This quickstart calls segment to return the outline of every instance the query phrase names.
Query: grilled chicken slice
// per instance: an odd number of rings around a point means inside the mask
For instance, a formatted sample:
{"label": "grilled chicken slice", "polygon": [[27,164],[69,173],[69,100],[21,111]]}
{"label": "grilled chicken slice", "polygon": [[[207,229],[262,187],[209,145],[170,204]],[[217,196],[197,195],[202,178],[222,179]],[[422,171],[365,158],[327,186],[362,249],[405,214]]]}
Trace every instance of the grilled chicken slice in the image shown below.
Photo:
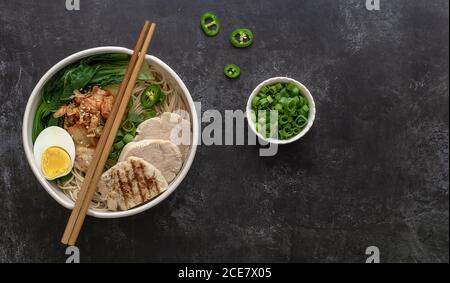
{"label": "grilled chicken slice", "polygon": [[103,201],[106,201],[108,209],[112,211],[121,210],[127,210],[149,201],[160,194],[167,189],[168,185],[160,171],[151,164],[140,158],[132,157],[118,163],[103,174],[98,185],[98,190]]}
{"label": "grilled chicken slice", "polygon": [[155,166],[162,174],[167,182],[168,183],[172,182],[179,172],[182,166],[182,156],[178,146],[171,142],[166,140],[143,140],[141,141],[128,143],[122,150],[119,158],[119,162],[127,159],[132,156],[141,158]]}
{"label": "grilled chicken slice", "polygon": [[179,114],[167,112],[164,112],[161,116],[149,119],[145,121],[138,126],[137,131],[138,135],[136,136],[135,141],[139,141],[147,139],[157,139],[166,140],[170,141],[175,144],[178,145],[184,159],[186,157],[188,152],[191,141],[191,129],[190,131],[191,126],[188,120],[182,118]]}

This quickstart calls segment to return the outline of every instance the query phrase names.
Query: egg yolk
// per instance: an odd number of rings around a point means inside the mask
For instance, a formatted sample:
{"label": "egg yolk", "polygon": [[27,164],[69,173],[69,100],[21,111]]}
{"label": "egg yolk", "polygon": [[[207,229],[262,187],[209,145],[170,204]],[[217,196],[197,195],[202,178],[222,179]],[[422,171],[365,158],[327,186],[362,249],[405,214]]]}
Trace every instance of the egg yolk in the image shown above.
{"label": "egg yolk", "polygon": [[63,149],[59,147],[50,147],[43,152],[42,159],[42,169],[44,176],[48,179],[53,179],[62,175],[68,172],[71,165],[70,155]]}

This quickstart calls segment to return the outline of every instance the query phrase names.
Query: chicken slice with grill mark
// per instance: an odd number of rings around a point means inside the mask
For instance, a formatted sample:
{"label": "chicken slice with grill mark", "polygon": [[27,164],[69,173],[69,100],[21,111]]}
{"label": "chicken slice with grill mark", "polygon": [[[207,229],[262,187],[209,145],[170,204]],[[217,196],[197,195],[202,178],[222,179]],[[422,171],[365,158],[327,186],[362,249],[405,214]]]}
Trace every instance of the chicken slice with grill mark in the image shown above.
{"label": "chicken slice with grill mark", "polygon": [[118,163],[103,174],[98,185],[98,190],[101,196],[102,201],[105,201],[109,210],[113,211],[120,210],[127,210],[149,201],[166,190],[168,185],[160,171],[151,164],[140,158],[130,157],[125,160]]}

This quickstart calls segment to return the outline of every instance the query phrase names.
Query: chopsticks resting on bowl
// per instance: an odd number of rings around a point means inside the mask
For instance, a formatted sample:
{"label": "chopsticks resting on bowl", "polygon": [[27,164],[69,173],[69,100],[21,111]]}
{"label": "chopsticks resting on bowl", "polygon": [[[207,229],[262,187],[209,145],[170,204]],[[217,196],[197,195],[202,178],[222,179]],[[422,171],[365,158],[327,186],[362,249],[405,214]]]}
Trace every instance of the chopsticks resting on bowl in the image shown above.
{"label": "chopsticks resting on bowl", "polygon": [[118,130],[120,126],[139,73],[149,47],[155,28],[154,22],[150,25],[149,21],[146,21],[141,32],[123,80],[121,85],[111,112],[107,120],[102,134],[97,145],[96,152],[87,172],[76,202],[69,219],[61,241],[64,244],[71,245],[75,244],[82,227],[88,208],[97,189],[97,185],[102,174],[106,162]]}

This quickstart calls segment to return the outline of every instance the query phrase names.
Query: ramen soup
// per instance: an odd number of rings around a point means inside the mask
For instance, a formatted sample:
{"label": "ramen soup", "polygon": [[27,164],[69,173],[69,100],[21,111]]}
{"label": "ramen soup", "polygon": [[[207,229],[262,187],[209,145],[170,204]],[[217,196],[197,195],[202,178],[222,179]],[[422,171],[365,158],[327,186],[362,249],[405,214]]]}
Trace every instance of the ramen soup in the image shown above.
{"label": "ramen soup", "polygon": [[[163,73],[144,62],[131,96],[124,119],[118,132],[98,186],[98,190],[92,199],[91,208],[111,211],[131,209],[152,199],[164,191],[181,170],[190,149],[191,134],[191,124],[186,105],[177,86]],[[33,129],[33,145],[41,151],[35,151],[35,157],[42,165],[41,172],[48,180],[54,180],[60,189],[75,203],[86,173],[94,156],[98,141],[114,104],[119,87],[127,68],[130,57],[125,54],[102,54],[85,58],[63,69],[47,82],[42,91],[42,99],[34,118]]]}

